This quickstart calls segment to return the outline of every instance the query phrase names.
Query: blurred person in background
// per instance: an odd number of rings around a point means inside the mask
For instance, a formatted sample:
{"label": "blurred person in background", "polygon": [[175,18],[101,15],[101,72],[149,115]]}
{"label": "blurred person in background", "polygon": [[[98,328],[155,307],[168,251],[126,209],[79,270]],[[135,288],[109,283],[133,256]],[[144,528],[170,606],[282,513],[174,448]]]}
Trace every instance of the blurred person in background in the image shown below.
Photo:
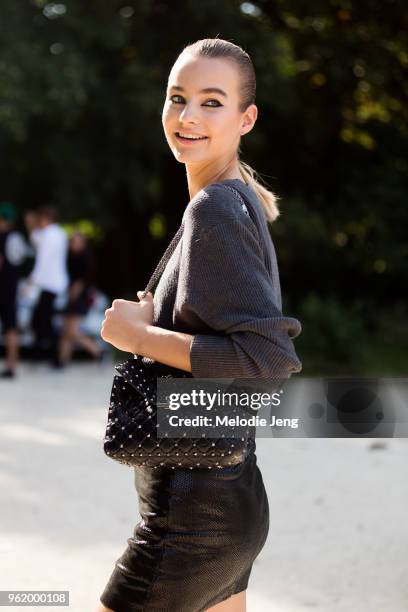
{"label": "blurred person in background", "polygon": [[91,251],[85,235],[77,231],[72,236],[69,243],[68,259],[69,289],[68,302],[63,313],[63,327],[59,343],[58,362],[58,367],[63,367],[70,361],[75,344],[79,344],[95,358],[101,357],[103,350],[96,341],[80,331],[80,325],[83,318],[88,312],[92,302],[92,293],[90,282],[92,267]]}
{"label": "blurred person in background", "polygon": [[[26,209],[24,212],[24,222],[28,235],[30,242],[33,248],[35,245],[35,238],[39,231],[40,231],[38,214],[35,210],[31,209]],[[36,254],[32,247],[33,254]]]}
{"label": "blurred person in background", "polygon": [[33,284],[40,288],[40,294],[32,315],[31,326],[34,336],[34,342],[33,349],[34,357],[39,358],[46,352],[50,355],[53,365],[58,365],[57,344],[58,340],[56,331],[53,325],[54,305],[56,297],[65,292],[68,286],[67,260],[68,240],[66,233],[57,222],[58,216],[56,209],[51,206],[43,206],[38,209],[36,215],[26,216],[27,228],[30,234],[30,240],[35,249],[35,261],[33,269],[28,279],[28,284]]}
{"label": "blurred person in background", "polygon": [[14,224],[17,217],[16,207],[10,202],[0,202],[0,319],[5,347],[5,368],[0,373],[0,378],[14,378],[18,364],[19,352],[17,316],[17,288],[20,275],[20,267],[26,257],[27,245],[21,233],[14,230]]}

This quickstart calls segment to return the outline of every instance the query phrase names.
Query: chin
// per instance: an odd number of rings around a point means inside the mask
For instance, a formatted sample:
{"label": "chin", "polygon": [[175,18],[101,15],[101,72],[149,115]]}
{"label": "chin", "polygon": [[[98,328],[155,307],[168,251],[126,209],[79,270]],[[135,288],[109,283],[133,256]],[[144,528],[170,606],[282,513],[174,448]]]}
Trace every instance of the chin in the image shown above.
{"label": "chin", "polygon": [[197,156],[192,155],[188,152],[183,151],[179,151],[176,147],[173,151],[174,157],[181,163],[189,162],[194,161],[203,161],[202,159]]}

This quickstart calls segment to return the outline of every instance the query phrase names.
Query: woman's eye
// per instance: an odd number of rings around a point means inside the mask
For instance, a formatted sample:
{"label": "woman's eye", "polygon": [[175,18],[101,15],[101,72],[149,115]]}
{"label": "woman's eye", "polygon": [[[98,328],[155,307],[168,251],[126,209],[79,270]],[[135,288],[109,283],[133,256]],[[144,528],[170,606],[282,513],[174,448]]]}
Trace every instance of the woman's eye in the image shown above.
{"label": "woman's eye", "polygon": [[[215,105],[218,106],[222,106],[217,100],[213,99],[208,101],[209,102],[215,102]],[[204,104],[207,106],[208,104],[209,103]],[[210,106],[215,106],[211,104]]]}
{"label": "woman's eye", "polygon": [[[176,104],[179,104],[184,102],[184,98],[181,96],[177,95],[173,95],[172,97],[171,95],[170,101]],[[213,99],[209,100],[203,105],[213,107],[222,106],[217,100]],[[177,98],[182,101],[181,102],[174,99],[175,98]],[[214,104],[208,104],[211,102],[216,103]]]}

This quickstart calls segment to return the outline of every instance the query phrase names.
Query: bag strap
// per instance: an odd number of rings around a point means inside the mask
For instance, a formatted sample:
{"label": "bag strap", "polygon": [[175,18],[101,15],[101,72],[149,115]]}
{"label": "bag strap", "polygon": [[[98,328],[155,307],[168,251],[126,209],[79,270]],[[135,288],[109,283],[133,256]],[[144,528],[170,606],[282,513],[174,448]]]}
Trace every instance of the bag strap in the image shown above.
{"label": "bag strap", "polygon": [[184,225],[183,221],[177,232],[168,246],[166,250],[161,259],[157,265],[143,293],[143,299],[147,293],[152,290],[158,281],[174,251],[176,248],[181,237],[183,233]]}

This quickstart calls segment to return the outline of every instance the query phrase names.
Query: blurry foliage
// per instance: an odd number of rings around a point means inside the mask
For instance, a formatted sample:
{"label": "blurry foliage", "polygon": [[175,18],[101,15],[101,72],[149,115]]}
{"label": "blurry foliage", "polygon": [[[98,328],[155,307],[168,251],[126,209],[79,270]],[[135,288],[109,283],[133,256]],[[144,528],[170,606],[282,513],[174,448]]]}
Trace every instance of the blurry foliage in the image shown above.
{"label": "blurry foliage", "polygon": [[166,226],[165,219],[164,215],[160,214],[156,214],[149,220],[149,232],[153,238],[163,238],[166,234]]}
{"label": "blurry foliage", "polygon": [[75,222],[69,223],[63,223],[62,226],[70,238],[75,232],[80,232],[89,239],[98,242],[102,240],[104,235],[103,230],[100,226],[93,222],[85,219],[82,219]]}
{"label": "blurry foliage", "polygon": [[[340,348],[343,333],[350,336],[357,317],[339,305],[359,300],[387,309],[406,292],[401,279],[407,270],[408,182],[407,142],[408,88],[408,11],[406,5],[395,0],[263,0],[242,3],[234,0],[174,3],[167,0],[83,2],[79,0],[51,3],[41,0],[19,0],[3,4],[0,26],[0,147],[2,163],[2,198],[13,199],[22,209],[49,201],[56,202],[66,223],[86,218],[104,229],[104,247],[100,252],[103,288],[115,296],[145,285],[151,269],[179,225],[188,198],[184,168],[173,159],[162,131],[161,114],[169,70],[183,46],[199,38],[221,36],[239,44],[250,52],[257,72],[258,123],[242,141],[243,159],[255,167],[279,195],[282,215],[270,228],[278,253],[283,291],[290,299],[292,314],[312,320],[311,308],[327,310],[325,328],[345,327],[328,335]],[[316,297],[304,303],[309,292]]]}
{"label": "blurry foliage", "polygon": [[[312,292],[306,296],[302,302],[299,314],[302,324],[302,333],[297,342],[297,348],[301,353],[304,346],[307,352],[308,346],[312,353],[310,357],[320,363],[322,355],[327,355],[329,368],[333,363],[346,364],[348,368],[358,367],[361,372],[361,366],[365,359],[368,348],[364,343],[364,326],[362,318],[362,305],[357,302],[351,306],[343,306],[335,296],[322,297]],[[306,364],[309,370],[313,368],[308,358]]]}

